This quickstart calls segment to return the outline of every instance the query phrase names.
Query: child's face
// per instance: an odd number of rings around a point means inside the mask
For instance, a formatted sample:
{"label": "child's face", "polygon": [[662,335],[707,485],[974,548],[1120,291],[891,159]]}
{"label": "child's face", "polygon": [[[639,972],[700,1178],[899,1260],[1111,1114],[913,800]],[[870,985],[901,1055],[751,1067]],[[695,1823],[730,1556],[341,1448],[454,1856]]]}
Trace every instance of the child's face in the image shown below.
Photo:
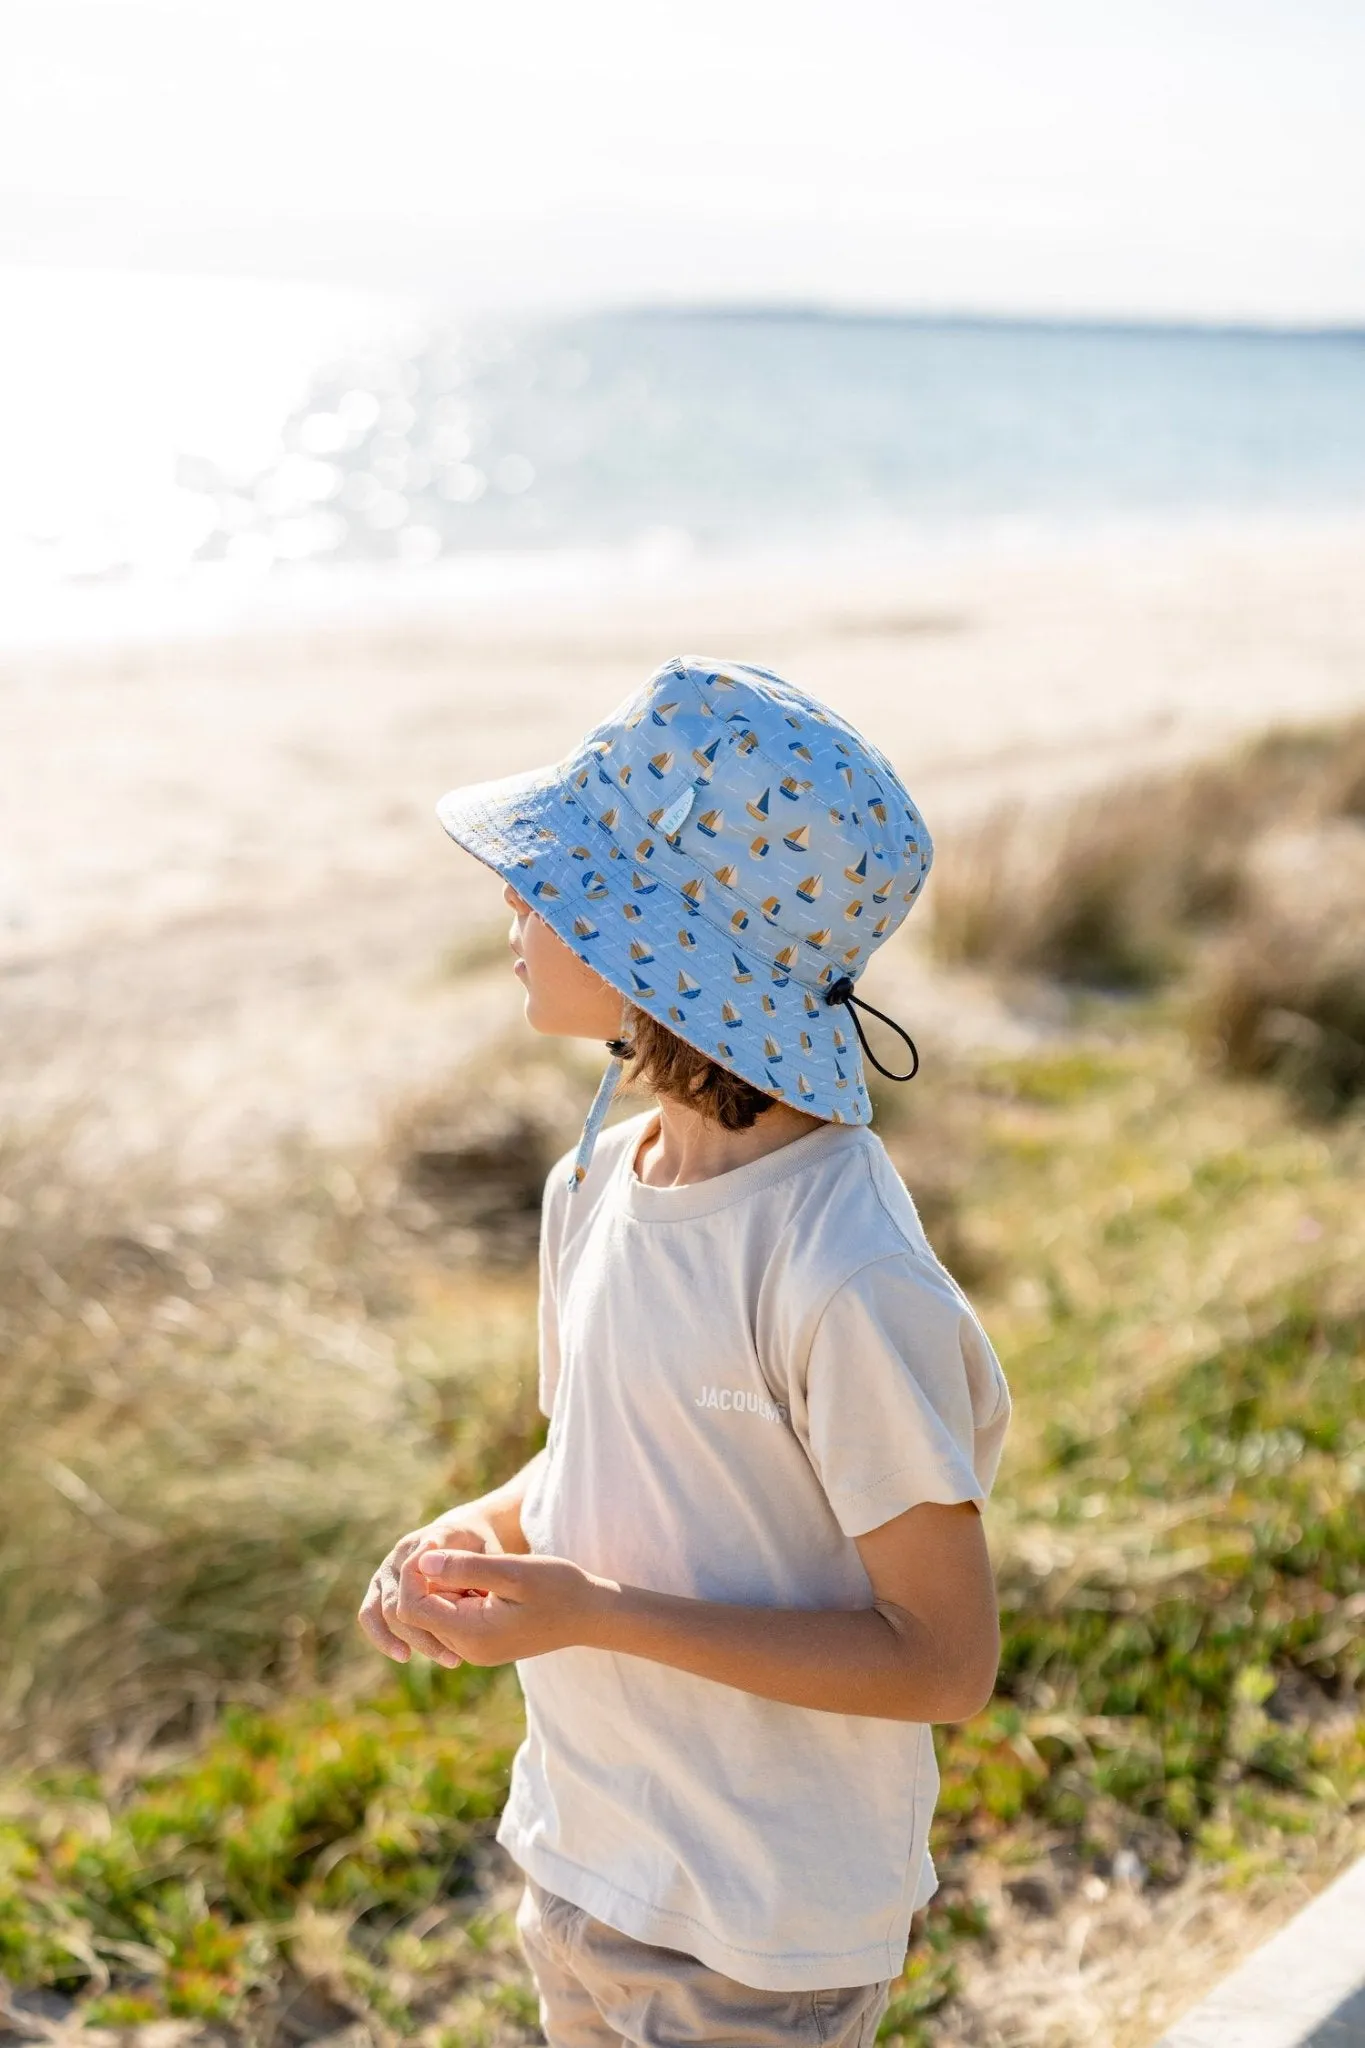
{"label": "child's face", "polygon": [[622,996],[562,942],[509,883],[504,887],[504,899],[515,914],[508,939],[515,958],[514,971],[526,990],[525,1017],[533,1029],[546,1035],[606,1039],[616,1036],[621,1026]]}

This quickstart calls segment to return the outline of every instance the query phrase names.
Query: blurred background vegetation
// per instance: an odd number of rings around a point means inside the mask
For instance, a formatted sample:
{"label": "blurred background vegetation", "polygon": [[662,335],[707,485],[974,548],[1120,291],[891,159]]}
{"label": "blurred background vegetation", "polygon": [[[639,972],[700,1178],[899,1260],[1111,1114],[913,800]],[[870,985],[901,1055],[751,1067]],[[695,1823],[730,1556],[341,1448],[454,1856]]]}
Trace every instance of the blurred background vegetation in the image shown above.
{"label": "blurred background vegetation", "polygon": [[[964,1053],[944,1033],[916,1090],[883,1092],[877,1124],[941,1255],[978,1304],[1011,1376],[1019,1414],[991,1516],[1006,1627],[999,1695],[985,1714],[939,1735],[944,1790],[934,1844],[942,1885],[892,2001],[883,2036],[896,2042],[1082,2042],[1105,2039],[1149,2041],[1157,1992],[1191,1985],[1230,1896],[1248,1925],[1278,1882],[1322,1879],[1365,1837],[1361,1687],[1365,1551],[1358,1501],[1365,1451],[1365,723],[1274,733],[1232,755],[1044,810],[990,817],[941,850],[926,940],[948,990],[966,963],[1035,1026],[1028,1051]],[[110,1193],[64,1171],[62,1129],[10,1145],[0,1208],[0,1434],[22,1449],[0,1502],[0,1974],[11,2025],[53,2039],[176,2041],[511,2043],[535,2038],[533,2005],[511,1940],[509,1875],[489,1843],[519,1725],[511,1674],[389,1669],[363,1651],[352,1617],[368,1574],[397,1532],[499,1477],[536,1447],[534,1247],[543,1174],[574,1134],[592,1062],[530,1042],[397,1116],[382,1144],[343,1152],[299,1145],[253,1194],[191,1189],[145,1165]]]}

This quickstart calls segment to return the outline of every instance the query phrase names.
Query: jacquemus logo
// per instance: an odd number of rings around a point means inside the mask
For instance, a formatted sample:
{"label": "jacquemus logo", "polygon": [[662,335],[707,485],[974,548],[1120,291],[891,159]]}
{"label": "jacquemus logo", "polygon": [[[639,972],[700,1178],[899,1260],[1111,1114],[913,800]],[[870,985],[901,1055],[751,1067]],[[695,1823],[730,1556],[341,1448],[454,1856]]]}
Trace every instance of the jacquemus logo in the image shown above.
{"label": "jacquemus logo", "polygon": [[747,1413],[769,1422],[788,1422],[788,1410],[784,1404],[776,1403],[753,1391],[708,1385],[703,1387],[695,1401],[698,1407],[733,1413]]}

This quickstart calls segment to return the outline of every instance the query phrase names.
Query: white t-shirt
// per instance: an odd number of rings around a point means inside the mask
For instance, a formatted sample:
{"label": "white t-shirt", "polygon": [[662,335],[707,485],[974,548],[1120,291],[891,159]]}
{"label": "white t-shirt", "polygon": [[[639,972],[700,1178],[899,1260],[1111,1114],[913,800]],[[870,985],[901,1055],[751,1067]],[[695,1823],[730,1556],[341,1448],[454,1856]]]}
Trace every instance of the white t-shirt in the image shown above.
{"label": "white t-shirt", "polygon": [[[541,1405],[550,1419],[547,1460],[522,1509],[528,1546],[629,1584],[704,1600],[769,1607],[860,1609],[873,1597],[853,1539],[922,1502],[985,1501],[999,1459],[1010,1403],[996,1356],[966,1300],[929,1248],[911,1200],[872,1130],[829,1123],[755,1162],[684,1188],[647,1187],[633,1170],[652,1110],[602,1134],[586,1180],[570,1197],[565,1159],[546,1182],[541,1255]],[[528,1721],[498,1839],[542,1886],[638,1940],[687,1952],[739,1982],[776,1991],[877,1983],[901,1969],[911,1915],[936,1888],[926,1840],[939,1781],[928,1726],[782,1705],[637,1657],[573,1647],[520,1663]]]}

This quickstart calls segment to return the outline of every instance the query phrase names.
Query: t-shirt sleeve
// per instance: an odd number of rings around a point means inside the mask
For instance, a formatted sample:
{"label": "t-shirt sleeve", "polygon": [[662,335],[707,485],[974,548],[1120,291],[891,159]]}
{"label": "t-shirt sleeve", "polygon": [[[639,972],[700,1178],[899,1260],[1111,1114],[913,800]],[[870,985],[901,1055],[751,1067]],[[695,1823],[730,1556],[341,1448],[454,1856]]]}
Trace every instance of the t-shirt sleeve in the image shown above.
{"label": "t-shirt sleeve", "polygon": [[557,1297],[559,1254],[563,1231],[563,1203],[566,1191],[567,1160],[557,1162],[547,1177],[542,1197],[539,1249],[538,1314],[538,1403],[543,1416],[550,1418],[560,1375],[561,1359]]}
{"label": "t-shirt sleeve", "polygon": [[985,1502],[998,1465],[1010,1411],[1006,1384],[992,1347],[970,1306],[947,1274],[908,1250],[868,1263],[840,1285],[824,1308],[812,1336],[802,1391],[802,1414],[792,1416],[840,1526],[851,1539],[922,1503]]}

